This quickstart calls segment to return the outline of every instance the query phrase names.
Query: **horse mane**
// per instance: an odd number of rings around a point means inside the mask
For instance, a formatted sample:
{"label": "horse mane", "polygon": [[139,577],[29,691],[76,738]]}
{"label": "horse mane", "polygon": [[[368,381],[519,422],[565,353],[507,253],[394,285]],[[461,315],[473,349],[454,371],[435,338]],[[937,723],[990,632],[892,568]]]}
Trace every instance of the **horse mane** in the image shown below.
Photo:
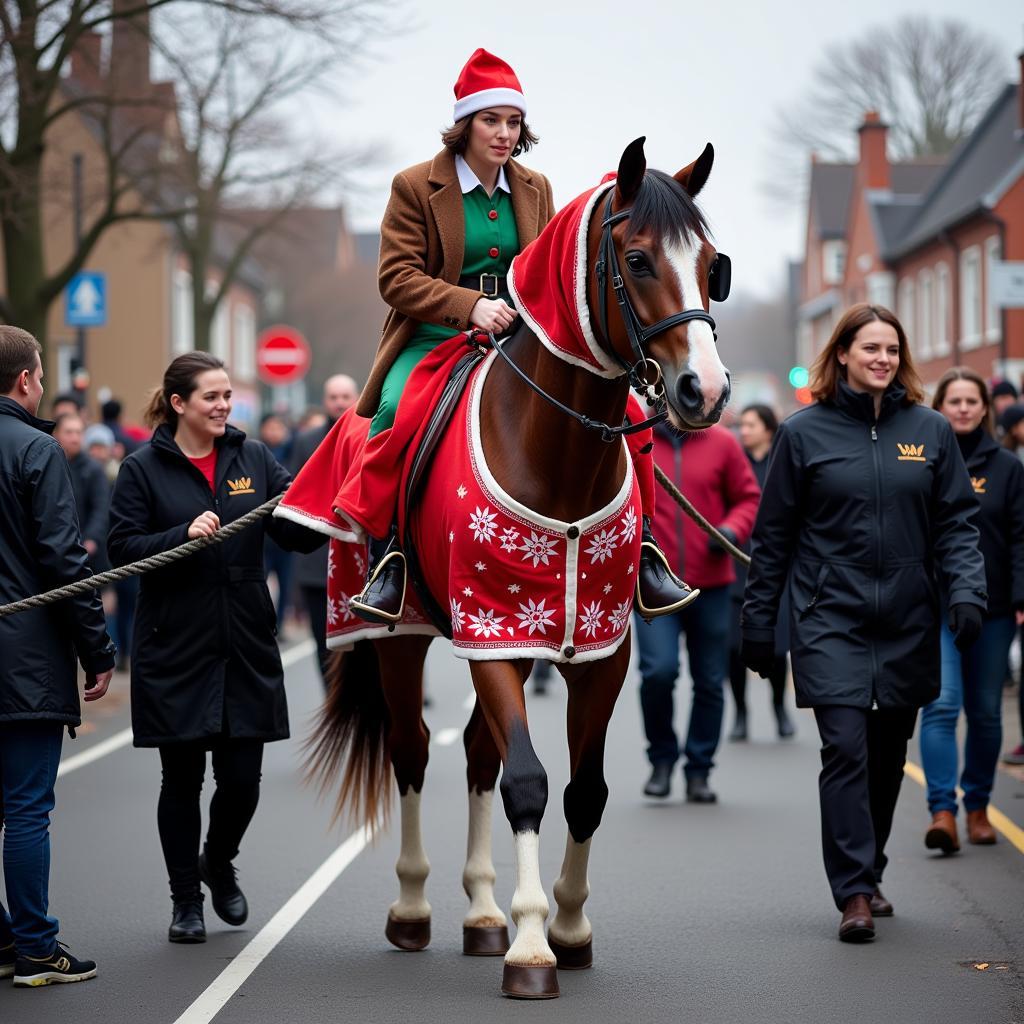
{"label": "horse mane", "polygon": [[658,170],[648,168],[632,204],[629,222],[629,233],[648,231],[660,238],[667,236],[671,241],[682,243],[687,234],[696,234],[703,240],[707,240],[710,230],[704,217],[694,201],[680,184],[672,176]]}

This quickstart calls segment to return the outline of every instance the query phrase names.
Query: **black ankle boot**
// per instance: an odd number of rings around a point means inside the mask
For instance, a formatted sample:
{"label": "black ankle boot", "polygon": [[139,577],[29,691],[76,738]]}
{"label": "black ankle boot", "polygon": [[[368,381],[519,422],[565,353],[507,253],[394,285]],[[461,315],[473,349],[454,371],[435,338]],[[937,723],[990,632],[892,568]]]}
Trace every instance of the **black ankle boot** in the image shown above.
{"label": "black ankle boot", "polygon": [[191,944],[202,943],[206,941],[206,933],[203,912],[202,896],[196,896],[195,898],[175,900],[173,904],[172,919],[168,932],[168,940],[173,943]]}
{"label": "black ankle boot", "polygon": [[239,926],[247,920],[249,910],[246,898],[238,885],[235,868],[231,862],[219,863],[211,862],[205,848],[199,859],[199,872],[202,880],[210,890],[213,907],[218,916],[227,923],[234,926]]}
{"label": "black ankle boot", "polygon": [[403,614],[406,586],[406,561],[395,534],[384,540],[371,539],[369,545],[369,562],[367,583],[362,592],[350,600],[349,608],[361,618],[370,622],[393,626],[401,620]]}
{"label": "black ankle boot", "polygon": [[643,516],[642,521],[642,540],[637,583],[636,602],[637,609],[643,618],[649,619],[679,611],[698,597],[700,590],[690,588],[672,571],[664,554],[659,547],[651,530],[649,517]]}

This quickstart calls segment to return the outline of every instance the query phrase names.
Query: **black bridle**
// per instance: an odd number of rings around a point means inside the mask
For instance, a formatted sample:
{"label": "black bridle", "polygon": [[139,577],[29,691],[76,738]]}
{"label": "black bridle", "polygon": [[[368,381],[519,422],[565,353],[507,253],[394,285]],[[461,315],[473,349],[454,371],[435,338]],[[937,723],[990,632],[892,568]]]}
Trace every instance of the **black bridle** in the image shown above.
{"label": "black bridle", "polygon": [[[633,390],[651,407],[661,407],[655,414],[640,422],[613,426],[590,418],[570,408],[542,389],[511,358],[491,332],[474,331],[470,333],[470,344],[478,344],[474,339],[478,333],[486,333],[490,345],[515,373],[535,392],[555,407],[581,424],[585,429],[597,431],[605,442],[612,442],[618,437],[638,432],[667,419],[660,367],[646,356],[643,345],[656,336],[680,324],[696,320],[707,322],[716,333],[715,319],[702,308],[684,310],[669,316],[648,327],[643,326],[632,304],[622,276],[612,235],[613,226],[630,217],[631,207],[612,214],[613,188],[605,205],[598,259],[594,268],[601,295],[600,317],[602,350],[621,366]],[[607,286],[609,274],[623,320],[636,361],[630,364],[612,347],[608,333]],[[728,257],[718,256],[718,260],[725,260],[725,295],[728,291]],[[647,380],[646,373],[650,365],[657,371],[653,380]]]}

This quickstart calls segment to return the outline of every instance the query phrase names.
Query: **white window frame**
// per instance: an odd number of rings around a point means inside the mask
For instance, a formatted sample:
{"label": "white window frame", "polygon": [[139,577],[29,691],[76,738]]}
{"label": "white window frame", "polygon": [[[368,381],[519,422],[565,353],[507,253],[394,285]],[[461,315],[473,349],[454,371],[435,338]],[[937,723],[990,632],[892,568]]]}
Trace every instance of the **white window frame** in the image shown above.
{"label": "white window frame", "polygon": [[257,376],[255,351],[256,341],[256,320],[254,308],[243,302],[239,302],[234,305],[232,313],[233,359],[234,373],[240,381],[255,381]]}
{"label": "white window frame", "polygon": [[915,309],[916,294],[914,278],[907,276],[900,279],[897,288],[897,316],[913,351],[917,351],[918,338],[915,329],[916,322]]}
{"label": "white window frame", "polygon": [[179,267],[174,270],[173,281],[171,351],[172,356],[180,355],[194,350],[193,311],[192,307],[193,297],[193,281],[191,273],[187,270]]}
{"label": "white window frame", "polygon": [[985,261],[983,302],[985,321],[985,337],[988,342],[1000,342],[1002,335],[1002,309],[992,301],[992,283],[993,265],[1001,260],[1001,241],[999,235],[992,235],[985,240],[984,245]]}
{"label": "white window frame", "polygon": [[825,242],[822,247],[822,278],[826,285],[839,285],[844,280],[847,245],[845,241],[832,239]]}
{"label": "white window frame", "polygon": [[934,315],[935,299],[934,276],[930,269],[925,268],[919,271],[917,283],[917,309],[918,353],[923,360],[928,360],[936,353],[937,347],[934,337]]}
{"label": "white window frame", "polygon": [[965,350],[975,349],[981,346],[983,338],[983,316],[981,266],[981,246],[974,245],[961,250],[959,266],[959,322],[960,349]]}
{"label": "white window frame", "polygon": [[[226,295],[217,307],[210,325],[210,353],[224,362],[230,371],[231,367],[231,352],[228,313],[228,299]],[[207,278],[205,293],[207,301],[212,300],[219,288],[219,282],[213,278]]]}
{"label": "white window frame", "polygon": [[876,271],[867,275],[866,280],[867,300],[869,304],[882,306],[892,311],[895,304],[895,278],[893,273],[889,271]]}
{"label": "white window frame", "polygon": [[935,267],[935,343],[933,347],[934,355],[939,356],[948,355],[951,348],[951,290],[949,265],[941,260]]}

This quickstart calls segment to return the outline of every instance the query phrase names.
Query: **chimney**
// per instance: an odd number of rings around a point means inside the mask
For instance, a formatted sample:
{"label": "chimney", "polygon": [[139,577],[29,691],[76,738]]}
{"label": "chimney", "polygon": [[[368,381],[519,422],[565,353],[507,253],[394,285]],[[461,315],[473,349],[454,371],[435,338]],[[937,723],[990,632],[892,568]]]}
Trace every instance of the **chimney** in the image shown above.
{"label": "chimney", "polygon": [[102,79],[102,36],[94,31],[89,31],[83,33],[76,42],[71,54],[70,67],[70,77],[84,86],[92,88]]}
{"label": "chimney", "polygon": [[887,158],[886,147],[888,125],[883,124],[877,111],[867,111],[863,125],[859,128],[860,142],[859,166],[864,188],[888,190],[891,186],[890,166]]}
{"label": "chimney", "polygon": [[[150,17],[147,9],[131,17],[114,17],[112,23],[109,76],[119,93],[128,97],[140,97],[149,93],[151,85],[150,70]],[[137,0],[113,0],[113,13],[140,7]]]}

